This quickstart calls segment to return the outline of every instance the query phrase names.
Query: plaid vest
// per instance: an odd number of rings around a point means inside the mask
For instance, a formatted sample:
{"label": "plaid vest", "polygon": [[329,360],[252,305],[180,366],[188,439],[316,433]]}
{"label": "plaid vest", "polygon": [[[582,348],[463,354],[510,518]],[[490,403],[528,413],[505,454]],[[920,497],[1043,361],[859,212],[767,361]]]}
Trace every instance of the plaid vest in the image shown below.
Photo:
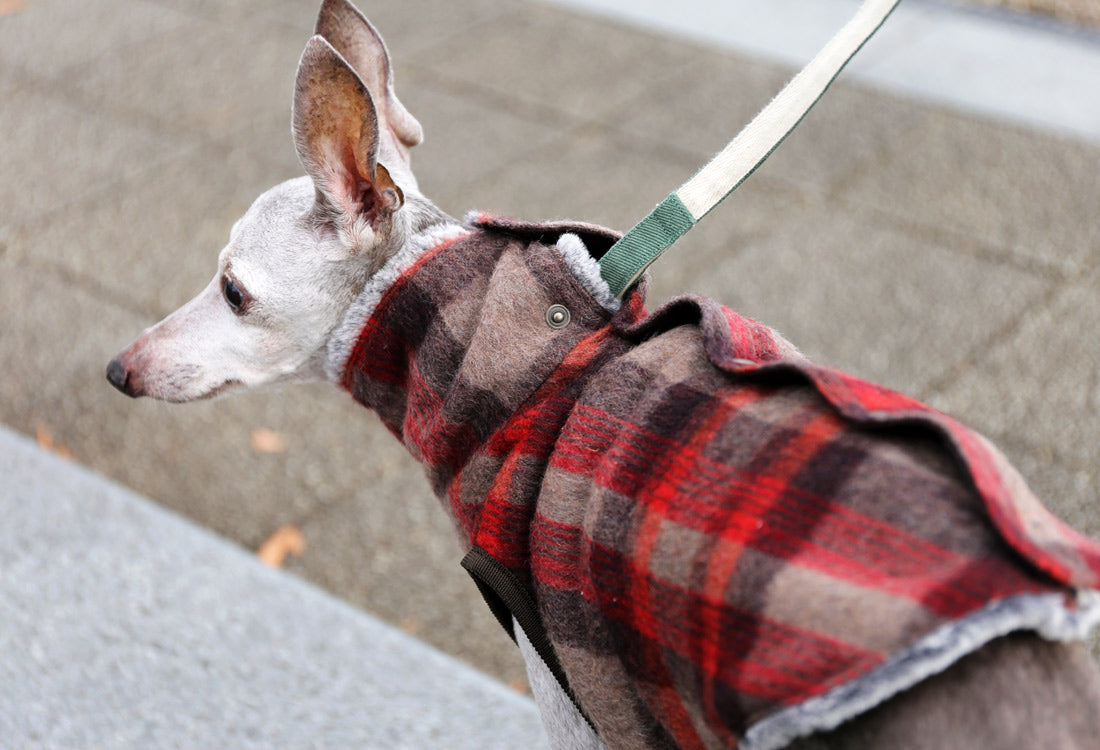
{"label": "plaid vest", "polygon": [[[1030,628],[1051,639],[1080,639],[1100,618],[1095,589],[1100,572],[1100,546],[1054,519],[992,444],[959,423],[905,396],[790,354],[776,333],[707,299],[685,296],[648,315],[640,287],[613,314],[597,303],[553,244],[564,231],[577,234],[596,258],[618,237],[606,229],[574,224],[523,224],[481,217],[413,257],[352,325],[357,333],[334,374],[355,399],[373,410],[423,465],[434,490],[454,517],[478,580],[507,627],[513,614],[560,674],[609,747],[780,747],[798,736],[837,726],[1009,631]],[[551,320],[546,313],[557,304],[568,312]]]}

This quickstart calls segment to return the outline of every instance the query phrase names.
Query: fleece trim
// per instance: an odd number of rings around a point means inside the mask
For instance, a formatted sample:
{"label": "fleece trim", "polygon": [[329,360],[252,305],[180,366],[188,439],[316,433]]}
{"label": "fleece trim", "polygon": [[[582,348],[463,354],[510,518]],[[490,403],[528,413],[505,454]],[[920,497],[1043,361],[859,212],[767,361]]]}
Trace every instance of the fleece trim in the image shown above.
{"label": "fleece trim", "polygon": [[618,312],[622,303],[612,293],[608,284],[601,274],[599,264],[591,255],[579,236],[573,233],[562,233],[554,247],[562,256],[567,265],[587,291],[606,309],[611,312]]}
{"label": "fleece trim", "polygon": [[406,273],[422,257],[431,250],[443,246],[470,231],[466,228],[454,223],[443,223],[414,236],[369,279],[361,292],[348,309],[342,321],[335,330],[328,343],[325,365],[325,373],[330,382],[339,383],[343,376],[343,370],[365,321],[369,319],[378,303],[386,292],[400,276]]}
{"label": "fleece trim", "polygon": [[1083,640],[1100,622],[1100,595],[1095,591],[1079,591],[1075,608],[1067,608],[1064,594],[1024,594],[992,602],[972,616],[942,626],[868,674],[865,678],[842,685],[821,696],[781,711],[757,723],[748,730],[740,747],[744,750],[778,750],[799,738],[818,732],[832,730],[926,679],[945,670],[957,661],[983,647],[996,638],[1023,630],[1034,631],[1047,640],[1068,642]]}

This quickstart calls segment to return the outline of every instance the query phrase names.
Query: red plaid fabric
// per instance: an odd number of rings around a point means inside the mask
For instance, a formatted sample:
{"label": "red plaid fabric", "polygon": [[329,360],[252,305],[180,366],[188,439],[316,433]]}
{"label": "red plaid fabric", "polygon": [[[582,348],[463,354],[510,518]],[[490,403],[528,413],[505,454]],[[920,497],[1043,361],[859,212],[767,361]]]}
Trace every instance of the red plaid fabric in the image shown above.
{"label": "red plaid fabric", "polygon": [[[564,230],[579,234],[596,257],[617,237],[608,231],[581,225],[523,225],[484,218],[468,233],[427,253],[391,287],[365,324],[343,372],[343,386],[374,411],[425,467],[433,488],[448,506],[467,545],[482,548],[529,587],[571,688],[607,744],[625,747],[767,747],[846,718],[875,702],[942,667],[922,665],[923,654],[960,656],[1009,629],[1036,627],[1050,609],[1073,616],[1079,590],[1094,588],[1100,575],[1100,547],[1050,516],[992,445],[957,422],[907,397],[782,352],[785,344],[774,332],[704,298],[678,298],[650,316],[636,290],[613,316],[593,300],[551,245]],[[545,324],[545,310],[554,303],[568,307],[572,322],[561,330]]]}

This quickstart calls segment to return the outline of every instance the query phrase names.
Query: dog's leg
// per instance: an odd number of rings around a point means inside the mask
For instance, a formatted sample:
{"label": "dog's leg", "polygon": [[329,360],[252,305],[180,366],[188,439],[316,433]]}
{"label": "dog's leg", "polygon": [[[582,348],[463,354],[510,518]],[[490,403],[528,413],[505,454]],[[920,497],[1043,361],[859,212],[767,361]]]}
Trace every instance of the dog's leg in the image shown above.
{"label": "dog's leg", "polygon": [[519,648],[525,662],[531,689],[552,748],[556,750],[605,750],[605,746],[563,690],[529,640],[518,622],[513,620],[513,626]]}
{"label": "dog's leg", "polygon": [[832,731],[790,744],[790,750],[871,750],[886,748],[897,750],[966,750],[989,747],[1001,750],[1032,750],[1036,748],[1083,750],[1100,746],[1100,679],[1086,649],[1080,644],[1051,643],[1031,634],[1014,634],[997,640],[894,699]]}

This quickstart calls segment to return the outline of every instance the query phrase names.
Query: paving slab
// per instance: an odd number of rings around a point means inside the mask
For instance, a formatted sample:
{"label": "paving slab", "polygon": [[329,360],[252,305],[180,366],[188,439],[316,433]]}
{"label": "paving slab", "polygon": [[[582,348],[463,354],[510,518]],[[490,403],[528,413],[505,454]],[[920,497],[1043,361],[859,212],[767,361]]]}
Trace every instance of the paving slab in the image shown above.
{"label": "paving slab", "polygon": [[[937,402],[947,409],[963,409],[973,416],[974,423],[989,435],[1013,445],[1014,451],[1034,457],[1028,462],[1035,466],[1054,460],[1065,468],[1070,481],[1058,482],[1045,473],[1043,484],[1049,484],[1051,503],[1076,525],[1100,536],[1100,516],[1096,505],[1097,487],[1095,467],[1100,465],[1100,444],[1096,439],[1096,416],[1100,411],[1100,350],[1096,345],[1096,321],[1100,319],[1100,277],[1092,273],[1084,279],[1060,289],[1049,304],[1033,307],[1014,333],[977,357],[974,366],[937,394]],[[998,385],[1011,382],[1011,389]]]}
{"label": "paving slab", "polygon": [[[78,67],[91,67],[102,54],[123,49],[140,40],[152,38],[188,22],[188,16],[150,0],[133,0],[127,3],[125,13],[119,13],[117,3],[96,0],[74,3],[63,0],[33,0],[23,10],[5,15],[0,20],[0,63],[38,80],[61,80],[66,72]],[[96,34],[88,34],[87,29],[97,29]]]}
{"label": "paving slab", "polygon": [[849,199],[933,228],[958,231],[984,243],[993,253],[1018,255],[1072,272],[1096,264],[1100,245],[1100,222],[1089,218],[1100,201],[1100,151],[1098,147],[1049,135],[968,119],[938,109],[928,109],[919,129],[910,130],[903,149],[892,150],[859,178],[848,191]]}
{"label": "paving slab", "polygon": [[249,29],[260,29],[269,24],[280,25],[298,29],[311,29],[316,15],[318,3],[307,0],[236,0],[229,4],[222,0],[150,0],[164,7],[172,9],[193,18],[216,21],[224,25],[236,27],[241,38],[250,36]]}
{"label": "paving slab", "polygon": [[[798,70],[787,65],[727,52],[709,52],[701,48],[696,55],[698,65],[684,69],[679,75],[653,85],[643,101],[629,102],[603,119],[616,130],[652,143],[654,148],[676,151],[682,161],[701,165],[716,153],[780,91]],[[933,107],[854,84],[846,78],[835,84],[754,176],[781,179],[799,187],[827,195],[839,191],[865,170],[873,170],[884,155],[906,150],[910,134],[920,132],[926,118],[936,111]]]}
{"label": "paving slab", "polygon": [[492,23],[480,24],[430,49],[416,64],[426,65],[456,80],[474,82],[500,94],[551,113],[564,112],[586,121],[611,107],[640,95],[653,82],[674,73],[691,60],[690,47],[660,35],[642,35],[607,24],[579,23],[575,15],[527,3],[520,13],[509,14]]}
{"label": "paving slab", "polygon": [[565,131],[538,149],[464,187],[445,186],[433,197],[445,206],[463,206],[499,214],[540,219],[571,218],[623,229],[651,210],[669,191],[669,184],[674,186],[691,175],[682,161],[656,152],[650,145],[620,137],[602,126],[582,126]]}
{"label": "paving slab", "polygon": [[118,180],[186,153],[192,145],[172,140],[163,140],[154,133],[106,113],[92,111],[45,86],[29,86],[6,77],[0,91],[4,98],[4,106],[0,108],[0,132],[6,134],[0,145],[0,224],[11,226],[45,215],[55,215],[76,200],[113,186]]}
{"label": "paving slab", "polygon": [[370,470],[363,471],[363,486],[308,515],[290,518],[302,531],[308,548],[304,556],[287,560],[286,569],[320,585],[405,631],[522,690],[527,686],[526,671],[517,650],[488,610],[465,572],[456,565],[463,553],[451,520],[419,475],[420,469],[404,454],[397,460],[386,460],[386,452],[399,446],[387,433],[387,445],[379,452],[365,450],[351,463],[365,468],[382,458],[384,468],[376,479]]}
{"label": "paving slab", "polygon": [[[444,209],[460,217],[477,205],[478,195],[463,192],[486,176],[511,166],[532,163],[533,156],[550,141],[561,136],[561,124],[524,113],[474,87],[456,85],[453,79],[443,77],[424,67],[412,66],[408,71],[397,70],[397,83],[402,101],[417,117],[425,131],[425,140],[413,153],[413,165],[421,189]],[[441,199],[444,194],[453,196],[453,200]]]}
{"label": "paving slab", "polygon": [[[496,28],[513,12],[525,12],[526,0],[464,0],[458,3],[451,0],[403,0],[397,3],[386,0],[367,0],[357,5],[382,34],[398,68],[414,64],[426,58],[435,45],[462,39],[475,51],[476,34],[483,34],[486,28]],[[309,6],[311,0],[299,0]]]}
{"label": "paving slab", "polygon": [[221,539],[72,464],[42,452],[30,442],[0,428],[0,506],[5,522],[0,528],[0,662],[0,733],[5,747],[219,747],[506,748],[547,746],[533,703],[496,682],[290,575],[270,569]]}
{"label": "paving slab", "polygon": [[[195,18],[158,36],[121,47],[99,56],[95,64],[68,71],[65,83],[101,108],[152,126],[167,142],[181,134],[193,134],[208,140],[232,141],[237,144],[271,143],[288,137],[290,126],[289,104],[293,91],[296,62],[304,46],[302,30],[272,23],[249,29],[246,24],[226,24]],[[203,75],[187,74],[202,65]],[[142,75],[134,75],[135,66],[140,66]]]}

